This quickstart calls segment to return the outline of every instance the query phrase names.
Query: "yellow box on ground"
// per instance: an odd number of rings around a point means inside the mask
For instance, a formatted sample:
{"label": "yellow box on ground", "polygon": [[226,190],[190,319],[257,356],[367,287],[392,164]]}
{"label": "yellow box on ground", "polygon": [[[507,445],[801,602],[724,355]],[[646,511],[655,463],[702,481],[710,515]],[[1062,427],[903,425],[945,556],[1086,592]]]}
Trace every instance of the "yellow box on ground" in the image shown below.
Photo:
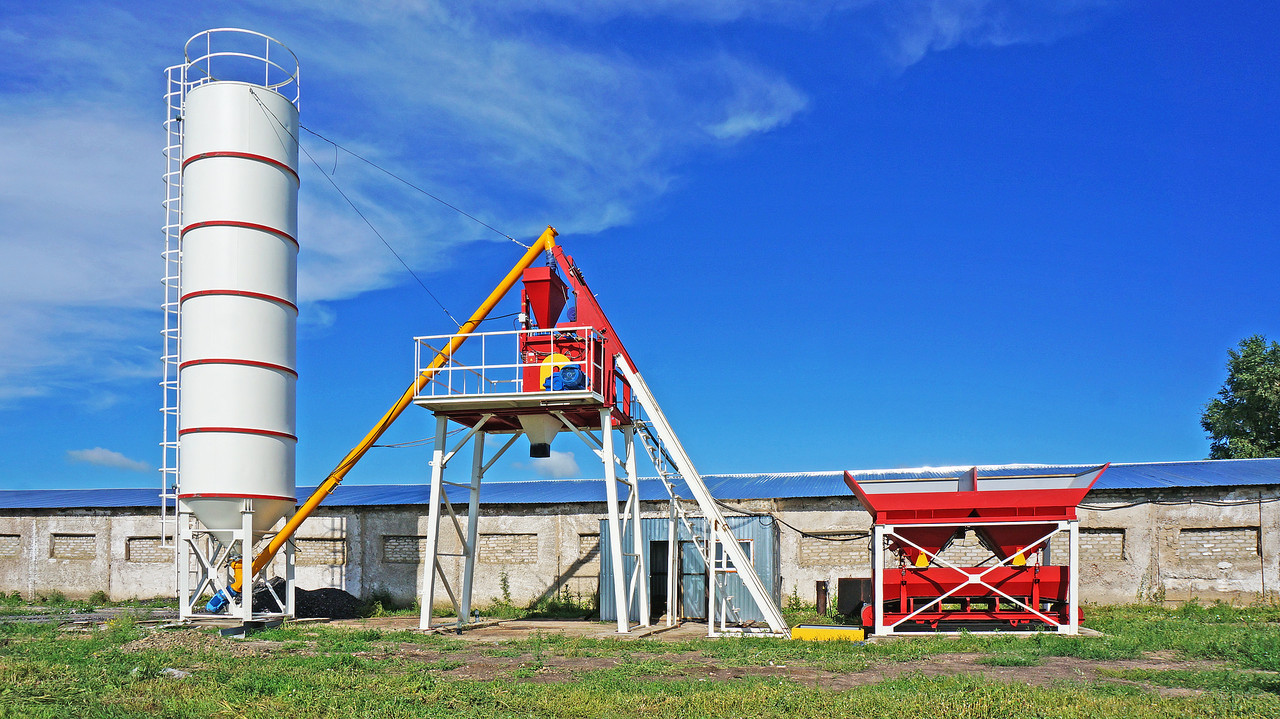
{"label": "yellow box on ground", "polygon": [[790,638],[795,639],[813,641],[865,641],[865,630],[860,627],[821,625],[799,625],[792,628]]}

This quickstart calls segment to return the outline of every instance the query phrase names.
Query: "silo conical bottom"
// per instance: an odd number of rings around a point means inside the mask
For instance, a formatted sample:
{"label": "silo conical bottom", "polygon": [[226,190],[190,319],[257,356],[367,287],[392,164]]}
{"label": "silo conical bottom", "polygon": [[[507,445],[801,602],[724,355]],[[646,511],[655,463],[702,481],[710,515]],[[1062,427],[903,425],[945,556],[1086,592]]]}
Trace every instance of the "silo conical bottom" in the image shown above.
{"label": "silo conical bottom", "polygon": [[[241,529],[243,524],[241,512],[244,506],[245,499],[238,497],[206,497],[194,496],[183,500],[203,526],[212,533],[213,537],[223,544],[229,543],[233,539],[232,531]],[[254,512],[253,529],[255,540],[267,532],[282,518],[288,515],[296,505],[296,499],[256,499],[252,500]]]}

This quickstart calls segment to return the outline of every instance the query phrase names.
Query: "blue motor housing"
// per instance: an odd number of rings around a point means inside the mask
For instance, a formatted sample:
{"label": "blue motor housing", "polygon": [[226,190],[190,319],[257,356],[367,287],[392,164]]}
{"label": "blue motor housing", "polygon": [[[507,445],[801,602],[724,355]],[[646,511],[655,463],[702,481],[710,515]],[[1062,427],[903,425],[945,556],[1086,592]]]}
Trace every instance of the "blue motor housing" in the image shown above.
{"label": "blue motor housing", "polygon": [[559,374],[561,389],[568,390],[580,390],[585,389],[585,373],[576,365],[567,365],[561,369]]}
{"label": "blue motor housing", "polygon": [[544,390],[554,391],[567,390],[578,390],[585,389],[586,378],[582,370],[577,365],[569,364],[552,373],[543,383]]}
{"label": "blue motor housing", "polygon": [[206,611],[213,614],[218,614],[225,610],[230,602],[232,597],[238,599],[240,594],[231,589],[227,589],[216,592],[206,605]]}

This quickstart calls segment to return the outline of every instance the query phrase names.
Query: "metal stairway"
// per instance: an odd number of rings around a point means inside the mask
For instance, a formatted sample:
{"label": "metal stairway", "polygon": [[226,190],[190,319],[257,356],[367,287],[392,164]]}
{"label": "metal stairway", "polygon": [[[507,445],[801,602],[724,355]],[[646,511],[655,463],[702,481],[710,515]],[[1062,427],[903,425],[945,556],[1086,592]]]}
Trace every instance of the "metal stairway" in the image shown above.
{"label": "metal stairway", "polygon": [[[734,567],[745,568],[737,573],[751,598],[767,620],[771,634],[788,635],[789,628],[778,606],[772,601],[766,588],[756,573],[746,569],[753,566],[730,529],[724,516],[684,449],[643,378],[630,367],[623,356],[617,356],[618,369],[630,385],[636,399],[647,417],[647,421],[636,421],[637,432],[673,501],[678,499],[672,479],[677,476],[682,477],[711,528],[711,535],[709,544],[694,531],[686,512],[675,502],[678,514],[707,560],[715,579],[712,586],[724,590],[724,568],[716,566],[714,548],[719,545]],[[714,606],[709,606],[709,618],[714,626]]]}
{"label": "metal stairway", "polygon": [[723,623],[731,612],[734,621],[740,621],[740,613],[732,595],[730,595],[726,579],[727,567],[717,564],[715,550],[719,545],[715,543],[708,545],[707,538],[702,535],[704,531],[693,524],[693,519],[681,503],[682,498],[678,495],[674,481],[682,476],[673,469],[675,462],[645,420],[633,419],[637,433],[658,474],[670,498],[673,516],[679,519],[702,557],[714,580],[714,594],[707,599],[711,609],[709,624],[714,627],[716,620],[714,612],[715,597],[721,598],[725,605],[720,612]]}

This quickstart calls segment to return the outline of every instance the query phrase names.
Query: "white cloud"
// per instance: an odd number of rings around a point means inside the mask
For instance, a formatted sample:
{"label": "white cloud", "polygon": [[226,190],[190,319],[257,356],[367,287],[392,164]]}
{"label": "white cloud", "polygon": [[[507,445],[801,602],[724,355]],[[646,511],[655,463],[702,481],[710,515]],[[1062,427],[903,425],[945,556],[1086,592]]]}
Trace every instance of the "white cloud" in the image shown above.
{"label": "white cloud", "polygon": [[90,449],[72,450],[67,451],[68,460],[74,462],[138,472],[146,472],[152,469],[151,465],[141,461],[133,460],[118,452],[100,447]]}
{"label": "white cloud", "polygon": [[1079,29],[1093,11],[1111,4],[1108,0],[920,0],[916,2],[883,2],[876,9],[884,17],[888,30],[883,45],[886,56],[898,67],[904,68],[919,62],[930,53],[945,51],[962,45],[1003,47],[1008,45],[1051,42]]}
{"label": "white cloud", "polygon": [[139,149],[158,145],[155,125],[125,110],[81,105],[57,111],[43,108],[0,115],[0,177],[0,217],[4,217],[4,230],[0,235],[0,303],[18,302],[57,306],[89,305],[137,308],[160,302],[159,289],[149,298],[145,291],[157,288],[162,215],[158,208],[163,196],[156,183],[163,169],[157,150],[139,157]]}
{"label": "white cloud", "polygon": [[[783,78],[730,57],[674,58],[668,70],[620,53],[557,44],[553,38],[500,27],[500,22],[430,3],[362,7],[331,5],[329,22],[307,22],[315,13],[291,16],[274,30],[300,54],[305,72],[302,118],[379,164],[432,190],[512,234],[533,237],[551,221],[564,232],[590,233],[631,221],[638,207],[664,192],[687,153],[715,141],[735,141],[785,124],[803,105],[803,96]],[[158,362],[139,360],[137,346],[158,354],[162,147],[162,67],[180,60],[184,32],[166,34],[139,21],[145,9],[96,8],[64,18],[62,26],[35,11],[7,26],[6,74],[26,79],[0,99],[0,221],[0,339],[0,402],[50,394],[88,361],[101,382],[134,377],[142,365],[154,376]],[[305,158],[300,206],[299,298],[311,307],[406,281],[402,265]],[[458,243],[495,236],[347,155],[338,155],[334,179],[405,261],[417,268],[441,269]],[[326,172],[333,171],[334,148],[306,135],[303,144]]]}
{"label": "white cloud", "polygon": [[[377,159],[428,188],[448,188],[449,198],[509,232],[533,236],[551,219],[565,233],[593,233],[631,220],[637,208],[666,190],[687,155],[720,139],[738,140],[783,125],[804,106],[803,94],[781,77],[728,55],[672,57],[656,63],[611,49],[604,51],[566,45],[555,38],[510,32],[470,17],[423,18],[410,14],[354,30],[338,22],[304,42],[325,49],[311,55],[310,76],[325,76],[350,88],[353,103],[363,110],[358,122],[305,115],[303,123],[336,123],[339,140],[382,132],[377,146],[399,149],[403,161],[393,155]],[[463,236],[485,237],[472,226]]]}
{"label": "white cloud", "polygon": [[532,460],[532,466],[535,472],[544,477],[553,478],[570,478],[580,476],[580,470],[573,452],[551,450],[551,456],[547,458],[540,458]]}
{"label": "white cloud", "polygon": [[807,105],[807,97],[781,78],[750,66],[743,62],[727,58],[720,63],[724,72],[733,78],[733,96],[724,104],[725,119],[705,128],[707,132],[718,139],[734,141],[753,135],[770,131],[787,123]]}
{"label": "white cloud", "polygon": [[45,396],[58,389],[80,388],[73,395],[101,408],[111,382],[156,374],[158,320],[161,235],[158,186],[161,163],[140,161],[139,147],[152,139],[145,123],[126,113],[80,104],[60,112],[38,107],[0,115],[0,196],[0,213],[4,229],[0,234],[0,406],[12,405],[26,398]]}
{"label": "white cloud", "polygon": [[[617,20],[718,24],[846,22],[881,18],[887,55],[904,68],[927,54],[964,44],[991,45],[1051,40],[1096,1],[932,0],[851,0],[820,3],[736,0],[608,0],[600,3],[506,0],[479,5],[421,0],[362,3],[272,0],[237,13],[235,22],[264,29],[287,42],[303,62],[303,122],[516,237],[535,237],[549,222],[565,233],[589,234],[628,223],[678,178],[682,164],[705,149],[742,141],[784,126],[805,109],[807,95],[782,74],[739,52],[680,46],[654,49],[644,57],[551,31],[555,23]],[[233,23],[215,10],[176,10],[154,3],[131,6],[87,5],[70,12],[57,2],[5,16],[0,57],[0,206],[0,407],[95,382],[92,406],[110,405],[112,383],[158,373],[161,251],[162,68],[179,61],[189,28]],[[407,282],[403,268],[307,159],[301,161],[299,290],[304,306],[318,308],[314,328],[335,321],[324,303]],[[334,179],[404,259],[424,274],[447,266],[458,244],[498,237],[346,155],[338,154]],[[334,171],[334,148],[304,134],[304,145],[326,172]],[[558,15],[553,23],[537,22],[536,15]]]}

